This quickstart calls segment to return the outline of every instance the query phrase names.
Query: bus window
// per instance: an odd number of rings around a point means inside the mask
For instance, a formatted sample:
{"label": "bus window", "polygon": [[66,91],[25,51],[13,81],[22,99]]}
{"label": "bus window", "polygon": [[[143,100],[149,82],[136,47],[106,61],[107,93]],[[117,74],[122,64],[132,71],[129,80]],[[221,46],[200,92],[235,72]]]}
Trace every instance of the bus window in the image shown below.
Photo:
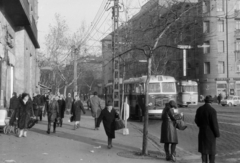
{"label": "bus window", "polygon": [[193,86],[192,84],[192,86],[186,85],[184,86],[182,86],[182,92],[198,92],[197,86]]}
{"label": "bus window", "polygon": [[163,92],[167,93],[171,93],[176,91],[176,86],[174,82],[162,82],[162,86]]}
{"label": "bus window", "polygon": [[160,93],[161,91],[160,87],[160,83],[149,83],[149,88],[148,89],[149,93]]}

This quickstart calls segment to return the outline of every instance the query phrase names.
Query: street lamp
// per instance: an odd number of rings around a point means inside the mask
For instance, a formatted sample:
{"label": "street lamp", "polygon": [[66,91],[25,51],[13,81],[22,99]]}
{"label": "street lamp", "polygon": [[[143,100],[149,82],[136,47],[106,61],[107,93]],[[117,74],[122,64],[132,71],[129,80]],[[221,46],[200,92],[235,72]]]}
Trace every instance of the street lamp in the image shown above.
{"label": "street lamp", "polygon": [[187,74],[186,69],[187,71],[187,66],[185,65],[187,65],[186,61],[187,57],[187,53],[186,50],[189,49],[193,48],[189,45],[178,45],[179,50],[180,49],[183,49],[183,76],[185,77]]}

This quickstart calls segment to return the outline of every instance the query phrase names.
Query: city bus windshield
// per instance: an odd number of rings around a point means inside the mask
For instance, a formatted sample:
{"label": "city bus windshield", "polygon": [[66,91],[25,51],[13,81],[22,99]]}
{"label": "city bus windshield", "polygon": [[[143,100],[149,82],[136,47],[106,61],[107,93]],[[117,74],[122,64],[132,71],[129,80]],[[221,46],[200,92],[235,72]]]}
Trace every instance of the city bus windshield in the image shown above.
{"label": "city bus windshield", "polygon": [[172,93],[176,92],[176,86],[175,82],[162,82],[162,92],[167,93]]}
{"label": "city bus windshield", "polygon": [[149,93],[160,93],[161,91],[160,87],[160,83],[149,83],[149,89],[148,87]]}
{"label": "city bus windshield", "polygon": [[198,92],[197,86],[193,85],[183,85],[182,88],[182,92]]}

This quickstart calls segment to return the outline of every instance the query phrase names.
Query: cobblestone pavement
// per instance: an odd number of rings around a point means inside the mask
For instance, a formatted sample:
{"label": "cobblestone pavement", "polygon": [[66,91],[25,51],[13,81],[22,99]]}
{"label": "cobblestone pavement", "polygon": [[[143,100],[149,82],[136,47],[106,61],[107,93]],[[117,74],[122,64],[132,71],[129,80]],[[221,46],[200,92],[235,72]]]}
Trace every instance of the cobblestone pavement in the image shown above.
{"label": "cobblestone pavement", "polygon": [[[218,118],[221,137],[217,141],[217,152],[218,150],[217,158],[217,162],[221,162],[225,163],[230,162],[240,163],[240,110],[239,106],[237,107],[223,107],[214,103],[213,106],[217,110],[218,114]],[[197,142],[198,134],[198,129],[194,122],[196,110],[200,105],[196,106],[192,106],[187,108],[179,108],[180,112],[183,112],[185,116],[185,120],[189,127],[184,131],[178,131],[179,142],[178,147],[178,154],[184,161],[182,162],[187,162],[186,159],[190,162],[194,161],[195,162],[200,162],[200,156],[197,150],[198,148]],[[163,149],[163,146],[159,142],[160,135],[161,121],[159,117],[150,118],[149,123],[149,136],[159,147]],[[143,125],[139,122],[134,122],[130,122],[141,130]]]}

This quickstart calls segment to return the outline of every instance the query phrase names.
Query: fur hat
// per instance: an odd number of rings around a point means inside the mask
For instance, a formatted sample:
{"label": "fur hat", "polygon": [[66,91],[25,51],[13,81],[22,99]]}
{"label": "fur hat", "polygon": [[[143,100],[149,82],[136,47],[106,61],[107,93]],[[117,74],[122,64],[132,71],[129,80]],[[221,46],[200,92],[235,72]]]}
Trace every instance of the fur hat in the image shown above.
{"label": "fur hat", "polygon": [[204,103],[212,103],[213,101],[213,99],[211,95],[207,95],[209,96],[206,96],[204,101],[206,102]]}
{"label": "fur hat", "polygon": [[172,99],[169,103],[170,107],[173,108],[177,108],[177,105],[175,101],[173,100]]}
{"label": "fur hat", "polygon": [[108,101],[106,106],[113,106],[113,102],[112,101]]}

